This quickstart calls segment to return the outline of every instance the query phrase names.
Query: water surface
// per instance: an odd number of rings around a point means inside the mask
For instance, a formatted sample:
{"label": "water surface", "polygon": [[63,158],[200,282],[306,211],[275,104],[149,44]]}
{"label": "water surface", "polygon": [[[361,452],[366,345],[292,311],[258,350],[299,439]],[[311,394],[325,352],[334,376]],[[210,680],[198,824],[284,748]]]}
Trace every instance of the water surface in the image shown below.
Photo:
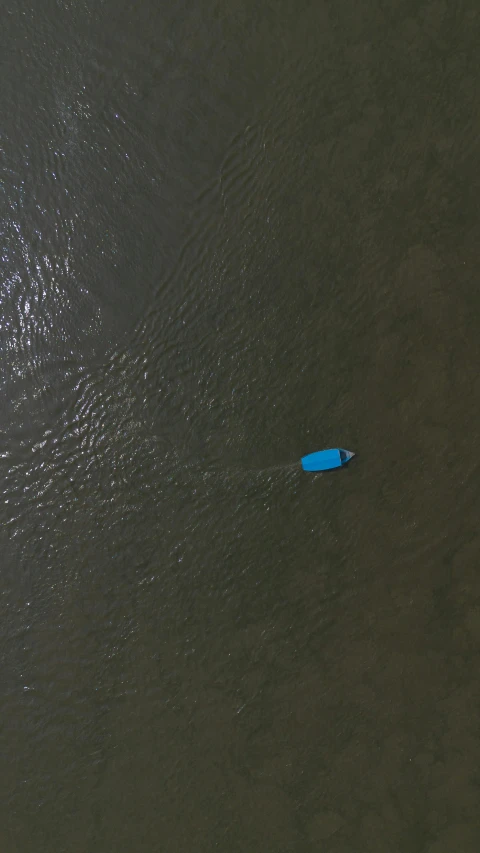
{"label": "water surface", "polygon": [[[480,406],[478,321],[480,12],[473,0],[424,2],[216,3],[43,2],[29,5],[19,0],[2,14],[0,368],[2,756],[0,842],[4,853],[54,851],[300,853],[477,853],[480,841],[479,738],[478,726],[480,627],[478,447]],[[358,451],[348,470],[309,477],[292,465],[302,454],[334,444]]]}

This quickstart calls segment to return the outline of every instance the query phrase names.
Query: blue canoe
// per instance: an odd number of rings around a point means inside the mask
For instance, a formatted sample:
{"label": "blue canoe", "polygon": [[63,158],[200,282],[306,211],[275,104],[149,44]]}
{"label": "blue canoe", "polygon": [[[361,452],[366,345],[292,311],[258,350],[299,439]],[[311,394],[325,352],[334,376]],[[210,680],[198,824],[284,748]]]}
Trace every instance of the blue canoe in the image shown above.
{"label": "blue canoe", "polygon": [[338,448],[334,449],[329,449],[312,453],[302,457],[301,462],[303,470],[311,472],[323,471],[341,467],[347,463],[355,454],[347,450]]}

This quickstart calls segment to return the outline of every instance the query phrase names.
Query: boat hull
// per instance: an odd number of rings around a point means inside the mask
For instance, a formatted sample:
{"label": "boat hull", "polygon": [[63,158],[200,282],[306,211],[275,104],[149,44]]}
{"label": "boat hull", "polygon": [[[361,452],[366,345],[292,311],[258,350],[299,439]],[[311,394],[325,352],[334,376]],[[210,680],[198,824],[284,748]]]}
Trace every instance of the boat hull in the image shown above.
{"label": "boat hull", "polygon": [[338,448],[334,448],[315,452],[302,457],[301,461],[302,469],[309,472],[324,471],[342,467],[355,455],[351,452]]}

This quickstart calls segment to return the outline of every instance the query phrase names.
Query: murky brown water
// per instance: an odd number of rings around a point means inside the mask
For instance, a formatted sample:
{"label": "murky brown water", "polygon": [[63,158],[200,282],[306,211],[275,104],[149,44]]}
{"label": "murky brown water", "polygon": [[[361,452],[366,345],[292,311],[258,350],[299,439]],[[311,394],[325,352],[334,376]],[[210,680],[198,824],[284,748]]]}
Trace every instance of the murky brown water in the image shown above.
{"label": "murky brown water", "polygon": [[[478,449],[480,428],[478,249],[480,244],[479,173],[480,10],[474,0],[423,2],[248,3],[58,2],[6,6],[2,16],[0,361],[1,603],[1,705],[0,844],[2,853],[152,853],[284,853],[478,853],[480,842],[480,563]],[[303,453],[334,444],[358,451],[349,468],[333,475],[308,476],[292,465]]]}

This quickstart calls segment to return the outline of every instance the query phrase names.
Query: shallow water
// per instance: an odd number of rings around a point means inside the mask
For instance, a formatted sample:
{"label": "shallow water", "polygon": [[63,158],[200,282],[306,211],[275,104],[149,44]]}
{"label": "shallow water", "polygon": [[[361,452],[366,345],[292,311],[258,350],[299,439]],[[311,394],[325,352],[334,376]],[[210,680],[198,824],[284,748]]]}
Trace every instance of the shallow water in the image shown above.
{"label": "shallow water", "polygon": [[[281,4],[124,4],[50,1],[8,7],[2,22],[1,157],[0,408],[2,737],[1,851],[176,851],[375,853],[477,853],[480,840],[478,707],[480,630],[478,446],[480,411],[477,261],[478,238],[478,109],[480,12],[472,1]],[[346,469],[317,477],[300,472],[301,455],[333,444],[359,453]]]}

